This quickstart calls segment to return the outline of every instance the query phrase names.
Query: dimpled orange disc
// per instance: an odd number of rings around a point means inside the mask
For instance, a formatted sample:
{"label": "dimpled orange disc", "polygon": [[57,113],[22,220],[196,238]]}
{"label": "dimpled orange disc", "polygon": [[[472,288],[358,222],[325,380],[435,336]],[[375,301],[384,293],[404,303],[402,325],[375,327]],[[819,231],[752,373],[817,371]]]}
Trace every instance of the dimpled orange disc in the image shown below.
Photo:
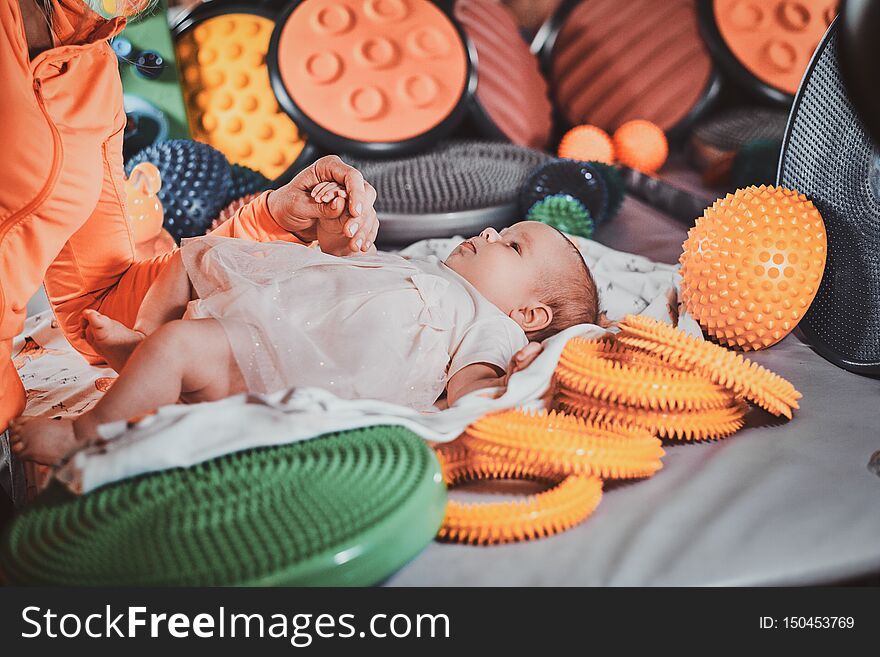
{"label": "dimpled orange disc", "polygon": [[435,127],[451,114],[461,99],[468,78],[468,57],[459,33],[446,15],[432,3],[425,0],[309,0],[299,5],[289,16],[280,34],[278,45],[278,68],[284,87],[300,111],[321,127],[336,135],[363,142],[399,142],[419,136]]}
{"label": "dimpled orange disc", "polygon": [[265,60],[274,23],[266,17],[247,13],[232,13],[206,19],[179,37],[176,46],[177,57],[186,90],[187,114],[193,138],[217,148],[232,162],[256,169],[270,179],[277,178],[292,164],[303,149],[304,140],[297,127],[280,108],[271,88]]}
{"label": "dimpled orange disc", "polygon": [[811,57],[821,38],[837,12],[837,0],[714,0],[714,12],[719,31],[727,46],[745,68],[766,84],[792,95],[796,92]]}
{"label": "dimpled orange disc", "polygon": [[722,344],[747,350],[764,348],[776,343],[791,332],[809,308],[821,281],[827,256],[827,239],[823,220],[813,203],[797,192],[781,188],[763,186],[740,189],[708,207],[690,230],[681,255],[682,296],[687,309],[706,331]]}

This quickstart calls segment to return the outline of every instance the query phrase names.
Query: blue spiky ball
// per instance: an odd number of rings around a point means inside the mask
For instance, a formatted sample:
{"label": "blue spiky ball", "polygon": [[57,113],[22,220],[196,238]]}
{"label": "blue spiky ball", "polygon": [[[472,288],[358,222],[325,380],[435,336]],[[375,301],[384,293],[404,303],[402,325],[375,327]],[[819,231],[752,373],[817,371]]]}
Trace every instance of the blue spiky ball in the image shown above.
{"label": "blue spiky ball", "polygon": [[230,164],[221,152],[203,143],[189,140],[170,140],[158,142],[145,148],[130,159],[126,166],[126,176],[139,162],[150,161],[160,170],[162,186],[158,194],[165,211],[163,226],[179,244],[181,239],[205,234],[213,220],[225,205],[232,186],[232,176]]}
{"label": "blue spiky ball", "polygon": [[578,200],[567,194],[555,194],[547,197],[535,203],[527,213],[527,220],[545,223],[569,234],[581,236],[587,238],[591,238],[594,230],[594,222],[588,209]]}
{"label": "blue spiky ball", "polygon": [[236,200],[252,194],[262,192],[272,187],[272,182],[261,173],[249,167],[232,163],[231,168],[232,182],[229,193],[224,204],[224,207]]}

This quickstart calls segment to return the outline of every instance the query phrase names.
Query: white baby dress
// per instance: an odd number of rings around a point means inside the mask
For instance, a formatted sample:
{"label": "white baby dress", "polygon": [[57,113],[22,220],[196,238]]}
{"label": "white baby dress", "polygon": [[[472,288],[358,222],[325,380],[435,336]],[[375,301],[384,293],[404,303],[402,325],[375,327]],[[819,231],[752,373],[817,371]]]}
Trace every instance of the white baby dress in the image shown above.
{"label": "white baby dress", "polygon": [[298,386],[322,387],[343,398],[369,398],[429,410],[443,392],[449,378],[465,365],[481,362],[493,364],[506,371],[512,356],[528,342],[522,329],[464,279],[434,256],[410,259],[387,253],[338,257],[290,242],[260,243],[231,238],[211,236],[184,240],[181,250],[183,263],[199,298],[189,303],[185,318],[216,318],[222,323],[250,392],[263,393]]}

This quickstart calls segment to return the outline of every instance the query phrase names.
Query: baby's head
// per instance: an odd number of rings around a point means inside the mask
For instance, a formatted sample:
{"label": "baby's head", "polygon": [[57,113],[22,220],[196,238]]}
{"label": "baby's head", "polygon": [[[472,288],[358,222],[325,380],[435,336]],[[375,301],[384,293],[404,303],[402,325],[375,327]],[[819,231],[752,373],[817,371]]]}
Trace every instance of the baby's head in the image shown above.
{"label": "baby's head", "polygon": [[467,280],[489,300],[518,323],[531,341],[541,341],[573,325],[599,322],[598,295],[594,280],[577,247],[560,231],[541,222],[524,221],[498,232],[492,228],[485,229],[480,234],[459,244],[446,260],[445,264]]}

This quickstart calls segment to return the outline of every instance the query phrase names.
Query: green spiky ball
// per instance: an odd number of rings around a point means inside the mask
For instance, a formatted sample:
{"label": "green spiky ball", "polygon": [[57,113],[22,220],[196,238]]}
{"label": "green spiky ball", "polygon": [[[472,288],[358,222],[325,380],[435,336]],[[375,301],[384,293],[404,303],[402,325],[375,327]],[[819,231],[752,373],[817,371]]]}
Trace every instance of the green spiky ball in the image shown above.
{"label": "green spiky ball", "polygon": [[617,167],[601,162],[591,161],[588,163],[596,169],[605,181],[608,192],[608,208],[605,220],[613,219],[619,211],[625,196],[625,187],[624,182]]}
{"label": "green spiky ball", "polygon": [[594,230],[594,221],[588,209],[579,201],[569,194],[555,194],[547,197],[535,203],[527,213],[527,219],[533,221],[540,221],[569,234],[581,236],[587,238],[591,238]]}

